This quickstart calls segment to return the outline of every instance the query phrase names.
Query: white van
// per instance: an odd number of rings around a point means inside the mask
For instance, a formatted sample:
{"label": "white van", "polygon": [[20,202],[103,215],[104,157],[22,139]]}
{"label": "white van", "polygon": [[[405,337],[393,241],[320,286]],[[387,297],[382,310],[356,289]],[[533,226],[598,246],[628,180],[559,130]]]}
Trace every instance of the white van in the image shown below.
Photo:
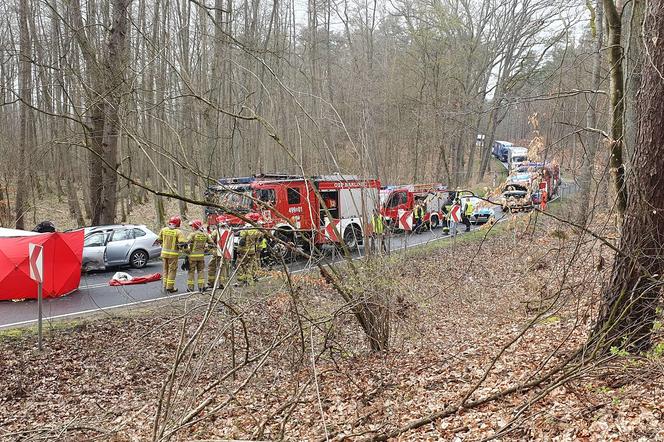
{"label": "white van", "polygon": [[512,170],[517,168],[522,163],[528,161],[528,149],[524,147],[517,147],[513,146],[508,148],[508,156],[507,160],[508,166],[508,170],[512,171]]}

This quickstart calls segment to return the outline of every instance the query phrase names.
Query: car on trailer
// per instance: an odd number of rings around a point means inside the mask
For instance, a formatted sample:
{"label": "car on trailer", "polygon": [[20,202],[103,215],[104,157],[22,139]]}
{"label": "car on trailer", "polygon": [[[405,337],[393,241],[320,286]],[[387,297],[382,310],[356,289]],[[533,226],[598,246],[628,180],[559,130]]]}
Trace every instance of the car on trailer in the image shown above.
{"label": "car on trailer", "polygon": [[501,194],[500,201],[503,213],[512,213],[532,210],[533,206],[531,196],[527,189],[522,187],[512,186],[508,189],[507,189]]}

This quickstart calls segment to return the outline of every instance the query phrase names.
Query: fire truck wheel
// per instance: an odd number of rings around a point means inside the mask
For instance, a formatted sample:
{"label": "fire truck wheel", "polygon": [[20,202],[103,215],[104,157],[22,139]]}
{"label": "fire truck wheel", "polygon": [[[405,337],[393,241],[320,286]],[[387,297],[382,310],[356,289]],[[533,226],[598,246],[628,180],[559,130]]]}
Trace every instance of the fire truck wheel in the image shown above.
{"label": "fire truck wheel", "polygon": [[361,240],[362,234],[360,229],[355,225],[351,225],[345,229],[343,237],[344,242],[348,248],[348,249],[352,250],[356,250],[359,246]]}
{"label": "fire truck wheel", "polygon": [[284,229],[278,229],[274,235],[281,241],[275,241],[272,248],[272,253],[279,259],[287,259],[289,255],[290,251],[286,244],[294,244],[293,232],[288,231]]}
{"label": "fire truck wheel", "polygon": [[430,228],[432,229],[436,229],[439,225],[439,220],[437,216],[431,216],[430,221]]}

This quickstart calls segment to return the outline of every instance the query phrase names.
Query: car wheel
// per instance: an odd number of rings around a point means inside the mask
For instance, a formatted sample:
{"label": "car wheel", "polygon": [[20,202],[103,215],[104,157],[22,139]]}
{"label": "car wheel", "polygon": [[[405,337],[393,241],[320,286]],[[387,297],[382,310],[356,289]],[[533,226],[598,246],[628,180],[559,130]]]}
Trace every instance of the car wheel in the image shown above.
{"label": "car wheel", "polygon": [[131,254],[130,259],[130,265],[134,268],[140,269],[146,266],[149,259],[147,252],[140,250],[136,250]]}

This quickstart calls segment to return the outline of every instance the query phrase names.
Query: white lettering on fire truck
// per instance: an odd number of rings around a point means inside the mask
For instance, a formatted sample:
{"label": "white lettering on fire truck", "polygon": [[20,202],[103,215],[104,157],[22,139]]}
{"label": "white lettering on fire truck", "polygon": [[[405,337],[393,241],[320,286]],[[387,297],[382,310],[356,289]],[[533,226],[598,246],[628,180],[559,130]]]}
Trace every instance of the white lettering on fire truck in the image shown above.
{"label": "white lettering on fire truck", "polygon": [[302,207],[293,207],[289,208],[289,213],[297,213],[302,212]]}
{"label": "white lettering on fire truck", "polygon": [[337,182],[339,183],[334,183],[334,187],[337,188],[351,188],[364,187],[368,187],[368,184],[364,182]]}

